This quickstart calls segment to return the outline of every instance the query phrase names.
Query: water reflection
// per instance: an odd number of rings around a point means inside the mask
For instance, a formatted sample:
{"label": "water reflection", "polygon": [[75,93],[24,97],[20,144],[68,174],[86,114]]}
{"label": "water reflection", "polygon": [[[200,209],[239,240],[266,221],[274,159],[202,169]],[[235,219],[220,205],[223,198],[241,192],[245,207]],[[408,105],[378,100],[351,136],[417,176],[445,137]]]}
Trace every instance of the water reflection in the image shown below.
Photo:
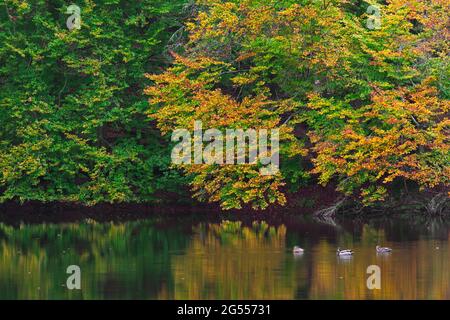
{"label": "water reflection", "polygon": [[[367,223],[352,223],[333,226],[300,220],[271,224],[264,221],[245,223],[238,221],[206,222],[194,223],[189,221],[168,223],[156,219],[121,223],[100,223],[90,220],[75,224],[43,224],[12,226],[0,223],[0,299],[256,299],[450,299],[450,233],[448,224],[441,222],[411,223],[389,220]],[[65,286],[67,276],[66,267],[73,264],[80,265],[82,272],[82,291],[69,291]],[[369,290],[366,286],[368,265],[378,265],[381,269],[381,290]],[[350,257],[337,257],[336,250],[337,246],[354,249],[355,255]],[[376,244],[393,248],[392,254],[376,254]],[[294,255],[291,248],[295,245],[305,248],[304,255]]]}

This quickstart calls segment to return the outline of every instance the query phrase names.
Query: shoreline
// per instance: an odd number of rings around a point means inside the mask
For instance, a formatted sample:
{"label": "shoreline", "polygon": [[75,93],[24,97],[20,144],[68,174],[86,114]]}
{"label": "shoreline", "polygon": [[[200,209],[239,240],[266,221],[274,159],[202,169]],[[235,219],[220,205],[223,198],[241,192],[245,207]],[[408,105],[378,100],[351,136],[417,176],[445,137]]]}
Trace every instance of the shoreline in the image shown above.
{"label": "shoreline", "polygon": [[[169,220],[183,218],[217,220],[233,220],[248,221],[263,220],[275,222],[292,218],[303,217],[310,218],[328,224],[333,224],[335,220],[363,221],[381,218],[401,218],[420,217],[426,219],[439,218],[450,219],[450,209],[448,205],[444,207],[440,214],[432,215],[428,213],[423,209],[417,207],[415,202],[408,205],[395,203],[391,208],[389,202],[375,208],[358,208],[350,204],[341,206],[331,215],[324,215],[317,214],[319,211],[314,208],[305,208],[288,205],[284,207],[279,206],[269,208],[265,210],[256,210],[249,208],[245,208],[237,210],[222,210],[217,204],[166,204],[162,205],[150,204],[127,203],[113,204],[105,203],[88,206],[80,204],[61,202],[46,203],[36,202],[29,202],[22,204],[14,202],[0,204],[0,223],[14,224],[27,223],[63,223],[78,222],[86,220],[92,220],[98,222],[119,222],[139,220],[152,218]],[[331,205],[328,200],[328,204],[320,206],[326,209]]]}

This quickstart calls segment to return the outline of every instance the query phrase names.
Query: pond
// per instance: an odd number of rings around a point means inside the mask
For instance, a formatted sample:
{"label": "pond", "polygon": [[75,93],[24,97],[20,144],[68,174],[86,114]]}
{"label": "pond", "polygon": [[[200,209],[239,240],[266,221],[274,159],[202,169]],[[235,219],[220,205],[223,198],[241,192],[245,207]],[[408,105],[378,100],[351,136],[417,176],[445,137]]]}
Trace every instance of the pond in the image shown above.
{"label": "pond", "polygon": [[[0,222],[0,299],[450,299],[450,228],[447,222],[438,220],[410,221],[388,218],[363,221],[317,222],[309,218],[289,217],[275,221],[256,219],[238,221],[231,219],[202,217],[163,218],[159,217],[121,222],[99,222],[89,219],[67,223],[24,223],[13,225]],[[66,283],[69,276],[66,272],[69,265],[78,265],[81,271],[81,290],[68,290]],[[367,268],[372,264],[380,267],[380,289],[368,289],[367,284]],[[345,259],[336,256],[337,247],[354,249],[354,256]],[[393,248],[392,254],[376,254],[376,244]],[[303,255],[294,255],[291,248],[297,244],[306,250]]]}

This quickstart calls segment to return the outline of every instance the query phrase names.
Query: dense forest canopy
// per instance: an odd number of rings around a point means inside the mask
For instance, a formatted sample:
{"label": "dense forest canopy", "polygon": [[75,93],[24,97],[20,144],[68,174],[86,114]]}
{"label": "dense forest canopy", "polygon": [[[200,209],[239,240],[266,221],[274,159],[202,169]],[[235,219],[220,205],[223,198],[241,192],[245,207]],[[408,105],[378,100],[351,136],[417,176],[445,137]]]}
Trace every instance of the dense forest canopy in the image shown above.
{"label": "dense forest canopy", "polygon": [[155,193],[159,191],[176,192],[185,180],[174,170],[170,170],[170,153],[165,150],[166,145],[145,115],[148,105],[143,93],[145,72],[159,72],[168,64],[167,44],[172,34],[179,29],[186,14],[183,1],[78,1],[81,12],[81,29],[69,31],[66,26],[68,2],[64,1],[3,1],[0,5],[0,103],[0,200],[72,201],[86,203],[136,201],[156,201]]}
{"label": "dense forest canopy", "polygon": [[[163,193],[191,193],[195,199],[219,203],[225,210],[250,205],[255,208],[266,208],[272,204],[285,205],[289,193],[313,184],[330,185],[343,195],[369,206],[392,197],[397,189],[448,191],[450,176],[449,127],[449,2],[445,0],[398,0],[376,1],[320,0],[286,0],[110,1],[80,1],[81,29],[67,30],[67,4],[63,1],[33,1],[5,0],[0,6],[0,185],[0,201],[16,200],[63,201],[91,204],[102,202],[159,202]],[[273,175],[261,175],[258,163],[250,165],[200,164],[174,166],[171,162],[170,134],[179,127],[192,129],[196,120],[201,120],[205,128],[280,129],[280,171]]]}

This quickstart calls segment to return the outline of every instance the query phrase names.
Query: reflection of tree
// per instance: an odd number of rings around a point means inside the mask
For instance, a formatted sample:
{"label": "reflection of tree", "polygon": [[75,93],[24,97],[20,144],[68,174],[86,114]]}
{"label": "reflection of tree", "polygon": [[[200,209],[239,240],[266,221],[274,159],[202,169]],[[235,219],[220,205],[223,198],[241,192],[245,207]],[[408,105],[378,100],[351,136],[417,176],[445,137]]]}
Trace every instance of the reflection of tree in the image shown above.
{"label": "reflection of tree", "polygon": [[[0,223],[0,299],[59,299],[74,298],[97,299],[113,298],[212,299],[450,299],[450,231],[437,227],[439,237],[430,239],[425,233],[414,235],[416,240],[392,241],[392,224],[382,227],[365,224],[349,233],[341,229],[333,239],[322,231],[306,236],[304,230],[287,232],[285,225],[272,226],[263,221],[247,225],[240,222],[225,221],[221,223],[199,224],[186,234],[182,223],[165,228],[155,226],[155,221],[146,220],[119,224],[87,222],[79,224],[61,224],[22,225],[16,228]],[[82,292],[65,290],[66,268],[72,264],[80,265],[82,270]],[[381,266],[381,290],[368,290],[366,268],[372,264]],[[349,261],[337,258],[335,252],[337,245],[353,248],[356,254]],[[306,249],[305,254],[295,259],[285,244],[299,244]],[[392,255],[376,255],[375,248],[376,243],[394,247]],[[409,239],[408,228],[404,228],[402,236]]]}
{"label": "reflection of tree", "polygon": [[[153,222],[131,222],[123,224],[104,223],[102,224],[92,223],[57,225],[34,225],[15,228],[0,224],[0,299],[27,299],[78,298],[93,299],[116,298],[154,298],[166,286],[172,287],[172,278],[170,272],[170,259],[169,250],[181,250],[188,238],[176,229],[164,230],[155,230]],[[70,291],[64,288],[67,279],[66,268],[72,264],[80,265],[82,272],[82,291]]]}
{"label": "reflection of tree", "polygon": [[295,290],[294,273],[284,274],[280,271],[286,256],[285,243],[286,229],[284,225],[277,227],[269,227],[265,222],[255,223],[251,226],[243,226],[238,222],[225,221],[220,224],[203,224],[199,226],[190,246],[185,255],[174,258],[172,263],[175,285],[175,299],[292,299]]}
{"label": "reflection of tree", "polygon": [[[323,241],[314,247],[312,260],[313,265],[312,282],[308,298],[315,299],[450,299],[450,248],[447,242],[443,242],[440,248],[441,252],[437,253],[432,240],[424,240],[412,242],[411,246],[404,247],[400,246],[390,255],[376,255],[374,248],[377,242],[387,245],[384,230],[371,228],[366,225],[362,228],[361,240],[350,245],[357,253],[349,260],[342,260],[333,255],[334,247],[330,247],[329,242]],[[369,290],[366,286],[367,275],[366,268],[372,264],[380,266],[382,272],[381,281],[381,290]],[[338,241],[342,243],[349,243],[348,235],[344,234]]]}

